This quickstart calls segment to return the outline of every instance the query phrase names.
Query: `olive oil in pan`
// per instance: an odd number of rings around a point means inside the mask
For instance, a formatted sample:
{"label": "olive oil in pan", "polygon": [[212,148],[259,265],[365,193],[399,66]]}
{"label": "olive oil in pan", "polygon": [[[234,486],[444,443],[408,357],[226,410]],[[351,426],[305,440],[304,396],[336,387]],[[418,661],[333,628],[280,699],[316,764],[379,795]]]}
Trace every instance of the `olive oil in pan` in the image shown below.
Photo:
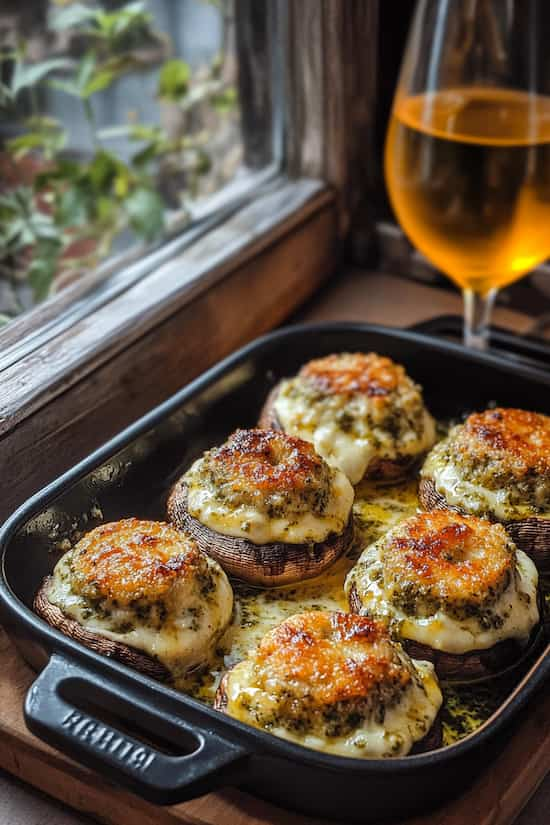
{"label": "olive oil in pan", "polygon": [[264,590],[252,587],[236,580],[232,581],[235,597],[234,615],[232,623],[219,643],[211,669],[177,687],[209,703],[213,702],[215,692],[223,671],[245,657],[249,651],[255,647],[268,630],[290,616],[305,610],[336,610],[347,611],[348,607],[343,588],[345,577],[366,545],[379,537],[389,528],[413,513],[418,506],[416,481],[401,485],[380,487],[370,484],[361,484],[357,489],[354,507],[355,528],[356,539],[351,549],[320,576],[302,583]]}
{"label": "olive oil in pan", "polygon": [[[356,489],[356,499],[354,504],[355,542],[348,552],[320,576],[300,584],[264,590],[254,588],[237,581],[232,582],[235,595],[235,607],[232,623],[219,643],[209,670],[178,686],[183,691],[211,704],[223,672],[245,656],[256,646],[267,631],[291,615],[306,610],[349,610],[343,588],[345,577],[366,545],[376,541],[383,533],[419,509],[416,480],[397,485],[380,486],[370,483],[361,483]],[[515,681],[497,680],[488,684],[457,686],[442,685],[445,700],[443,708],[443,744],[450,744],[473,732],[496,710],[515,685]]]}
{"label": "olive oil in pan", "polygon": [[443,743],[447,745],[457,741],[476,730],[489,716],[497,710],[515,686],[517,680],[512,677],[475,685],[443,685],[444,701],[442,712]]}

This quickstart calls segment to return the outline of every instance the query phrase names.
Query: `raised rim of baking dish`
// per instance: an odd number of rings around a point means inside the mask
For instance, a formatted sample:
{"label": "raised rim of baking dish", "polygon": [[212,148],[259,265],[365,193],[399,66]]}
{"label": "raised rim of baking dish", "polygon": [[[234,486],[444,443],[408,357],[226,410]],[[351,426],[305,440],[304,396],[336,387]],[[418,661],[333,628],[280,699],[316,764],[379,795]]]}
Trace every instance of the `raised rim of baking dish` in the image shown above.
{"label": "raised rim of baking dish", "polygon": [[6,550],[13,535],[61,494],[165,418],[249,356],[277,340],[305,334],[315,335],[330,332],[371,333],[423,345],[428,349],[455,354],[466,360],[483,364],[550,386],[550,375],[541,369],[516,364],[494,354],[469,351],[460,345],[411,331],[357,322],[326,322],[311,324],[294,324],[260,337],[218,363],[167,400],[139,419],[38,492],[16,510],[0,529],[0,602],[16,621],[23,624],[35,639],[45,642],[49,650],[61,652],[73,661],[82,662],[95,672],[136,683],[171,702],[181,705],[183,718],[185,707],[198,711],[212,721],[216,731],[231,742],[231,733],[240,740],[234,744],[244,744],[249,754],[270,753],[314,766],[325,767],[333,771],[354,771],[375,774],[399,774],[433,764],[434,760],[453,761],[492,738],[514,717],[540,685],[550,676],[550,643],[501,706],[476,730],[457,742],[431,752],[387,759],[361,759],[324,753],[280,738],[215,711],[206,704],[149,678],[126,666],[95,653],[57,631],[41,619],[19,599],[10,586],[5,569]]}

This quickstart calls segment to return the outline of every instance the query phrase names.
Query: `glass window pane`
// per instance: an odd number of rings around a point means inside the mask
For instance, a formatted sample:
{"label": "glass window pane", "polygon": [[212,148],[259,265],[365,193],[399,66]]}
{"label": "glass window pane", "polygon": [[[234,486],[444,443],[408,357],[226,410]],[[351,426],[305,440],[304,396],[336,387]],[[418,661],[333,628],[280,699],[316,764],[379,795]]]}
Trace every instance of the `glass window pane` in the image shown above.
{"label": "glass window pane", "polygon": [[261,58],[266,93],[261,124],[247,112],[251,90],[250,29],[259,26],[258,37],[268,40],[274,36],[274,23],[265,12],[252,21],[247,0],[149,0],[134,2],[81,3],[62,0],[30,0],[4,3],[0,16],[0,198],[0,320],[6,323],[76,283],[85,285],[100,263],[108,276],[113,268],[104,264],[114,255],[133,256],[136,241],[152,249],[208,216],[257,183],[258,172],[273,172],[275,140],[270,92],[274,69],[268,48]]}

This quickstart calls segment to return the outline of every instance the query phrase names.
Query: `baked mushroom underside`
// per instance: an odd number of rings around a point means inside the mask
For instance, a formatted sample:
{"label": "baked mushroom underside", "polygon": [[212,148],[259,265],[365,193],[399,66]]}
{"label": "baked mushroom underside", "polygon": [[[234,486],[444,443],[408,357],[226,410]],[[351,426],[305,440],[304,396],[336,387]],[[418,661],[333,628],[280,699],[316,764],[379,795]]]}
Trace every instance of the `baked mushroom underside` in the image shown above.
{"label": "baked mushroom underside", "polygon": [[44,621],[70,638],[99,654],[115,659],[149,677],[162,681],[168,681],[170,677],[170,672],[159,660],[142,651],[116,640],[110,639],[84,627],[76,620],[66,615],[60,608],[49,601],[48,592],[52,577],[47,575],[36,594],[33,605],[33,609]]}
{"label": "baked mushroom underside", "polygon": [[330,533],[324,541],[315,543],[296,543],[274,542],[263,544],[256,544],[246,539],[223,534],[211,529],[189,513],[187,506],[188,493],[186,483],[181,479],[173,488],[167,503],[168,517],[173,524],[191,535],[200,549],[217,560],[227,573],[250,583],[266,587],[273,587],[300,581],[319,575],[350,547],[353,537],[353,518],[351,514],[345,527],[341,533]]}
{"label": "baked mushroom underside", "polygon": [[[534,627],[527,640],[505,639],[486,649],[476,649],[463,653],[449,653],[411,639],[400,638],[401,644],[412,659],[431,661],[440,679],[456,682],[465,682],[484,681],[500,676],[521,664],[533,651],[541,639],[540,623]],[[362,610],[362,602],[353,583],[349,590],[348,599],[352,612],[360,614]],[[542,600],[538,592],[539,606]]]}

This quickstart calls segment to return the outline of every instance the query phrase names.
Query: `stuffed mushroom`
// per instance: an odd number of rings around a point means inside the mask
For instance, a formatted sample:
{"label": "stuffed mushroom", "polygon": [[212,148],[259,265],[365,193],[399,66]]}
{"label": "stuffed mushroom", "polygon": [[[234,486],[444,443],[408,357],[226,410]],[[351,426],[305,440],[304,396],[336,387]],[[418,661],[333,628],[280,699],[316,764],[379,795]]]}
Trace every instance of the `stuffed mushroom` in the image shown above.
{"label": "stuffed mushroom", "polygon": [[222,445],[208,451],[194,463],[173,488],[168,503],[169,518],[173,523],[189,532],[201,548],[219,561],[226,571],[243,580],[263,586],[275,586],[316,576],[335,561],[350,545],[353,535],[352,505],[354,496],[353,489],[343,473],[327,464],[315,451],[310,443],[278,431],[253,429],[238,430]]}
{"label": "stuffed mushroom", "polygon": [[433,661],[440,677],[466,681],[493,676],[516,662],[527,648],[539,621],[537,570],[529,557],[516,547],[502,526],[471,516],[464,516],[449,510],[437,510],[427,513],[419,513],[403,521],[366,549],[347,576],[345,588],[352,610],[385,622],[411,655]]}
{"label": "stuffed mushroom", "polygon": [[441,745],[441,730],[438,715],[442,702],[442,695],[431,663],[412,661],[399,644],[393,641],[382,624],[368,618],[340,612],[320,611],[297,614],[287,619],[267,633],[256,649],[224,675],[217,693],[215,707],[241,721],[293,742],[328,753],[359,758],[403,756],[413,750],[429,750]]}
{"label": "stuffed mushroom", "polygon": [[449,507],[503,523],[517,545],[531,556],[541,572],[550,571],[550,417],[518,409],[495,408],[470,415],[463,424],[453,427],[446,438],[434,447],[428,456],[422,469],[419,493],[422,506],[427,509]]}
{"label": "stuffed mushroom", "polygon": [[58,561],[52,575],[45,579],[35,598],[34,610],[51,625],[97,652],[114,657],[152,677],[171,681],[183,678],[191,671],[206,663],[213,648],[229,623],[232,615],[233,595],[228,579],[216,561],[205,555],[190,537],[166,524],[132,518],[99,526],[86,535]]}
{"label": "stuffed mushroom", "polygon": [[346,474],[353,485],[365,478],[389,482],[404,478],[417,461],[435,442],[435,423],[424,404],[421,389],[407,374],[402,366],[387,358],[374,353],[341,353],[313,360],[304,365],[296,376],[279,382],[269,395],[260,417],[260,426],[274,427],[312,442],[319,454]]}

